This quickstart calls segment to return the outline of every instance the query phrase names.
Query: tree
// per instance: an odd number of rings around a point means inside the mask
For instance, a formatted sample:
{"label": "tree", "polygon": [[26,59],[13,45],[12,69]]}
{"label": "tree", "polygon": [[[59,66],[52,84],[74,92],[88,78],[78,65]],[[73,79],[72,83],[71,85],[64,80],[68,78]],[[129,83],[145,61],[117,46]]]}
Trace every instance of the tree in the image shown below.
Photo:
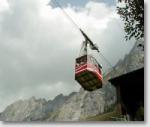
{"label": "tree", "polygon": [[121,18],[123,19],[124,23],[124,29],[126,33],[125,37],[127,41],[128,40],[129,40],[133,37],[135,37],[137,40],[141,38],[144,38],[144,0],[118,0],[119,3],[123,3],[124,1],[125,6],[121,7],[122,6],[117,6],[117,11]]}

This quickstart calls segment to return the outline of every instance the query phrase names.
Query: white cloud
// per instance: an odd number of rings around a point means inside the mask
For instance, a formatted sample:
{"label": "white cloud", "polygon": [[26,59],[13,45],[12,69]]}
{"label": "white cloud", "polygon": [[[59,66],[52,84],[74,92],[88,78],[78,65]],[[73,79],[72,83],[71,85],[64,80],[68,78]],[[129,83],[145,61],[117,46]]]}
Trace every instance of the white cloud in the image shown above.
{"label": "white cloud", "polygon": [[[9,0],[4,2],[4,3],[0,0],[0,3],[3,3],[3,11],[0,12],[0,82],[0,102],[4,104],[0,106],[0,110],[4,109],[5,106],[11,102],[20,98],[27,98],[31,96],[41,97],[45,97],[48,99],[54,98],[57,94],[61,93],[68,94],[73,91],[77,91],[80,87],[74,80],[74,65],[75,59],[78,55],[82,41],[84,39],[80,33],[65,16],[59,8],[53,8],[47,5],[48,0],[33,0],[29,1],[25,0]],[[110,59],[114,64],[121,58],[130,50],[131,44],[127,44],[122,43],[124,34],[121,30],[117,24],[116,20],[120,19],[114,19],[114,7],[108,7],[103,3],[89,2],[85,7],[80,9],[80,11],[75,11],[75,9],[71,7],[64,8],[65,10],[75,21],[91,38],[95,42],[99,45],[100,49],[108,59]],[[109,67],[104,65],[106,69]],[[116,45],[118,46],[116,51]],[[7,3],[5,6],[5,2]]]}
{"label": "white cloud", "polygon": [[8,0],[0,0],[0,13],[9,9],[9,5],[7,1]]}

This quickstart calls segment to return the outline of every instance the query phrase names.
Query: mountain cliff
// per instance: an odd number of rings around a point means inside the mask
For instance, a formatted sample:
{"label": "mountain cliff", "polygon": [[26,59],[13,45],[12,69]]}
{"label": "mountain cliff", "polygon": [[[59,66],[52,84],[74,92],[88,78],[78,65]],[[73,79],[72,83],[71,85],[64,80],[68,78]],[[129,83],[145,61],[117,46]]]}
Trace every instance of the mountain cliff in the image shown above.
{"label": "mountain cliff", "polygon": [[0,120],[5,121],[76,121],[85,120],[86,118],[106,113],[113,109],[116,103],[116,89],[106,80],[113,77],[135,70],[139,68],[144,67],[144,42],[142,41],[137,41],[137,42],[129,54],[124,57],[124,59],[119,61],[114,68],[110,72],[105,75],[103,88],[99,89],[95,91],[91,92],[86,91],[81,88],[79,92],[74,92],[67,96],[65,96],[61,94],[55,97],[53,100],[37,99],[34,97],[31,98],[26,100],[20,100],[6,107],[6,109],[1,113],[0,114]]}
{"label": "mountain cliff", "polygon": [[116,100],[116,95],[115,88],[109,84],[107,85],[106,85],[101,89],[95,90],[97,91],[90,92],[86,91],[81,88],[79,92],[78,92],[73,96],[68,99],[61,107],[54,116],[50,116],[47,120],[48,121],[54,120],[55,121],[78,121],[90,116],[93,116],[104,113],[105,112],[115,104]]}
{"label": "mountain cliff", "polygon": [[54,111],[62,105],[67,98],[68,97],[64,96],[62,94],[58,96],[52,101],[51,100],[47,101],[44,99],[36,99],[35,97],[31,97],[30,99],[25,100],[21,100],[17,101],[14,103],[8,106],[1,115],[0,117],[2,121],[33,121],[42,120],[46,117],[48,113]]}
{"label": "mountain cliff", "polygon": [[[69,96],[64,96],[61,94],[59,95],[53,100],[46,101],[45,99],[37,99],[33,97],[27,100],[20,100],[8,106],[2,113],[0,117],[2,121],[77,121],[84,117],[93,116],[103,113],[109,108],[116,102],[116,95],[115,88],[109,84],[104,87],[100,90],[99,90],[92,92],[88,92],[84,90],[81,88],[79,92],[75,93],[75,92],[70,94]],[[108,91],[108,93],[105,92]]]}

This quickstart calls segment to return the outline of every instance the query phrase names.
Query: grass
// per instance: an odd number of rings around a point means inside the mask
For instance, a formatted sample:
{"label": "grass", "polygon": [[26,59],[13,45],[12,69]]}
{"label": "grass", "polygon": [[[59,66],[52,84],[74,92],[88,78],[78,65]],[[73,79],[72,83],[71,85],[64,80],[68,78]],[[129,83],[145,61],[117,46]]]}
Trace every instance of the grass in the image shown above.
{"label": "grass", "polygon": [[119,112],[117,108],[116,107],[113,111],[102,114],[100,114],[98,115],[85,118],[82,118],[81,121],[125,121],[125,120],[122,116],[120,112]]}
{"label": "grass", "polygon": [[113,118],[115,118],[119,116],[120,115],[116,112],[114,111],[112,112],[111,112],[103,114],[98,115],[91,117],[86,118],[86,121],[114,121]]}

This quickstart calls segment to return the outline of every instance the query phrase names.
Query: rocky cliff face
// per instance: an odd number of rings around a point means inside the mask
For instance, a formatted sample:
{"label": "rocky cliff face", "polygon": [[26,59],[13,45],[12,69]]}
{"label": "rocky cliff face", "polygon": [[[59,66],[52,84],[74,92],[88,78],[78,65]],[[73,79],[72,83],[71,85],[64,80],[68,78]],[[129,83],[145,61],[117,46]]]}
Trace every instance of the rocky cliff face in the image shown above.
{"label": "rocky cliff face", "polygon": [[[5,110],[1,115],[1,119],[5,121],[22,121],[26,120],[27,121],[31,120],[38,119],[42,118],[45,114],[44,109],[45,111],[44,107],[46,103],[46,100],[45,99],[41,99],[37,100],[33,97],[28,100],[23,100],[25,101],[20,100],[8,106]],[[34,117],[35,116],[37,117]]]}
{"label": "rocky cliff face", "polygon": [[61,93],[59,96],[55,97],[55,98],[52,102],[51,100],[47,101],[44,99],[37,99],[34,97],[31,98],[26,100],[20,100],[10,105],[1,113],[0,118],[3,121],[41,121],[47,117],[49,113],[54,111],[58,109],[65,101],[67,98],[67,96],[63,96]]}
{"label": "rocky cliff face", "polygon": [[92,116],[93,116],[107,112],[116,102],[116,91],[114,87],[108,82],[107,83],[107,79],[135,70],[144,66],[144,54],[143,47],[140,45],[144,45],[142,41],[138,41],[135,45],[128,56],[127,54],[124,59],[119,61],[116,65],[112,71],[111,71],[104,77],[105,79],[104,85],[102,89],[99,89],[95,91],[91,92],[86,91],[81,88],[79,92],[75,93],[75,92],[70,94],[69,96],[64,96],[61,94],[56,97],[52,100],[47,101],[44,99],[37,99],[33,97],[27,100],[20,100],[8,106],[0,115],[0,119],[4,121],[79,121],[87,117]]}
{"label": "rocky cliff face", "polygon": [[[64,96],[61,94],[57,96],[54,100],[47,101],[44,99],[37,99],[33,97],[27,100],[20,100],[8,106],[1,115],[1,120],[4,121],[77,121],[83,118],[85,118],[89,116],[93,116],[106,112],[107,108],[110,108],[116,101],[116,95],[115,88],[109,84],[109,85],[104,86],[101,90],[97,90],[93,92],[88,92],[84,90],[81,88],[79,92],[75,93],[75,92],[70,94],[69,96]],[[106,90],[107,91],[109,92],[107,94]]]}
{"label": "rocky cliff face", "polygon": [[58,111],[53,118],[51,116],[46,120],[49,121],[53,120],[55,121],[78,121],[90,116],[94,116],[98,114],[101,114],[107,111],[107,109],[111,107],[111,106],[115,104],[116,100],[116,92],[114,87],[109,84],[100,89],[96,90],[97,91],[90,92],[86,91],[81,88],[80,91],[73,96],[68,99],[64,104]]}

